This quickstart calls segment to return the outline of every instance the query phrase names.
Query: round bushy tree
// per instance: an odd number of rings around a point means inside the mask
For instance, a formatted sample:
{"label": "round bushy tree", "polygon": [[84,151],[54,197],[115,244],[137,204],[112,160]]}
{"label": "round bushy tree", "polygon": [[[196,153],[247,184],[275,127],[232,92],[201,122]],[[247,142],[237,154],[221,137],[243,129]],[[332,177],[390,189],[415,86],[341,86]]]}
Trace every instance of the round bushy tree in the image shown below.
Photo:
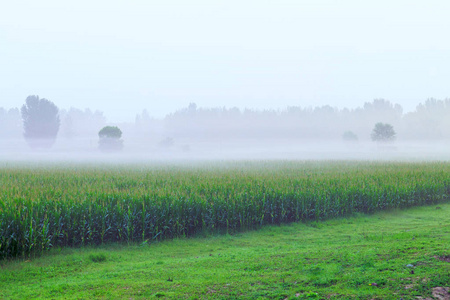
{"label": "round bushy tree", "polygon": [[394,130],[392,125],[386,123],[386,125],[380,122],[376,124],[372,132],[371,137],[373,141],[381,142],[385,142],[394,141],[396,137],[396,133]]}
{"label": "round bushy tree", "polygon": [[118,151],[122,149],[123,147],[123,141],[121,140],[122,132],[118,127],[114,126],[106,126],[100,130],[98,134],[99,136],[99,146],[100,150],[109,152],[112,151]]}
{"label": "round bushy tree", "polygon": [[29,145],[34,148],[48,148],[52,146],[56,138],[60,125],[59,111],[56,105],[52,102],[44,98],[41,99],[37,96],[32,95],[27,97],[24,105],[22,106],[21,111],[24,128],[24,137]]}

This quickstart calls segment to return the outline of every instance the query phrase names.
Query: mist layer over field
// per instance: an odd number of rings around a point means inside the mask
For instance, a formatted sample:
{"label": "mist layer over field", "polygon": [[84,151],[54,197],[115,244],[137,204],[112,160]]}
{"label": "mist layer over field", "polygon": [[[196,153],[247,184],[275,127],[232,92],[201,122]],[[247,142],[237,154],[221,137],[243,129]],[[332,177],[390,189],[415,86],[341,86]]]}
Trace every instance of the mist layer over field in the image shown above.
{"label": "mist layer over field", "polygon": [[191,142],[190,144],[174,145],[170,147],[162,147],[158,143],[144,142],[137,140],[129,140],[122,151],[115,153],[104,153],[98,149],[98,141],[94,139],[76,139],[72,141],[57,141],[52,149],[40,150],[31,150],[25,142],[21,139],[8,141],[0,146],[0,161],[49,161],[92,162],[98,161],[115,163],[165,161],[239,160],[397,160],[401,161],[428,160],[450,160],[450,142],[414,142],[397,143],[390,145],[377,144],[372,142],[361,142],[349,144],[339,141],[332,142],[318,141],[295,141],[283,139],[271,140],[202,141]]}

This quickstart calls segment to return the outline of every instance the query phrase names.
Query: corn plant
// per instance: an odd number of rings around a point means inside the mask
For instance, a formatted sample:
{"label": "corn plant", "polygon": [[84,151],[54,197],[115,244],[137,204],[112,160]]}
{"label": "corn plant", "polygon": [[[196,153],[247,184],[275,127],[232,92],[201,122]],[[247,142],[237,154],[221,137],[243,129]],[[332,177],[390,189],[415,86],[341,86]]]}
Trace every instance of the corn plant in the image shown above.
{"label": "corn plant", "polygon": [[267,224],[277,224],[348,216],[357,212],[366,213],[389,209],[398,209],[447,201],[450,193],[450,163],[310,162],[298,162],[248,162],[206,163],[195,165],[148,165],[110,166],[106,165],[0,166],[0,258],[26,257],[44,252],[53,247],[63,247],[93,245],[115,242],[128,243],[150,243],[163,239],[192,236],[202,231],[230,233],[242,230],[256,229]]}

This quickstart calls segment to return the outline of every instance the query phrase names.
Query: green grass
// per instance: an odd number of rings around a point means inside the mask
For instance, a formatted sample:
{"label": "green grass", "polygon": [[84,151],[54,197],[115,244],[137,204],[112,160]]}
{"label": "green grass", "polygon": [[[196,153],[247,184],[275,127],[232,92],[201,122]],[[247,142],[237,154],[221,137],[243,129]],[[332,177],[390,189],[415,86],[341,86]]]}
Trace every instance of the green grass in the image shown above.
{"label": "green grass", "polygon": [[54,249],[38,258],[2,261],[0,275],[0,299],[94,299],[167,299],[366,299],[414,299],[418,296],[431,296],[431,288],[450,285],[450,263],[438,259],[450,254],[450,204],[439,204],[440,210],[436,205],[335,219],[321,222],[296,223],[288,225],[264,227],[260,230],[227,235],[200,236],[126,246],[117,244],[94,247]]}

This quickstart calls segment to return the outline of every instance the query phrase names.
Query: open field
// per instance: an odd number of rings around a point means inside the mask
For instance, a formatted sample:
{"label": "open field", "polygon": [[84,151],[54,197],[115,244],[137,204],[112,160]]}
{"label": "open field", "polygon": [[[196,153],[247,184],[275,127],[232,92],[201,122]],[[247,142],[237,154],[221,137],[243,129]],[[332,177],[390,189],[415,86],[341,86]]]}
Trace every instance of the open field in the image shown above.
{"label": "open field", "polygon": [[277,226],[266,226],[260,230],[230,235],[214,235],[185,239],[177,239],[150,244],[126,246],[116,245],[76,248],[54,249],[45,255],[34,259],[22,259],[1,263],[0,280],[0,298],[5,299],[181,299],[407,299],[431,297],[433,292],[443,291],[438,287],[449,287],[450,277],[450,204],[438,205],[385,212],[354,217]]}
{"label": "open field", "polygon": [[282,162],[234,162],[194,164],[113,166],[107,165],[41,165],[15,164],[2,166],[0,170],[2,189],[0,196],[0,258],[35,256],[53,247],[98,245],[113,242],[150,244],[168,238],[193,236],[199,233],[234,233],[239,231],[259,228],[264,225],[327,219],[346,216],[356,213],[370,213],[386,209],[401,208],[442,202],[448,199],[450,188],[450,163],[304,162],[286,161]]}

